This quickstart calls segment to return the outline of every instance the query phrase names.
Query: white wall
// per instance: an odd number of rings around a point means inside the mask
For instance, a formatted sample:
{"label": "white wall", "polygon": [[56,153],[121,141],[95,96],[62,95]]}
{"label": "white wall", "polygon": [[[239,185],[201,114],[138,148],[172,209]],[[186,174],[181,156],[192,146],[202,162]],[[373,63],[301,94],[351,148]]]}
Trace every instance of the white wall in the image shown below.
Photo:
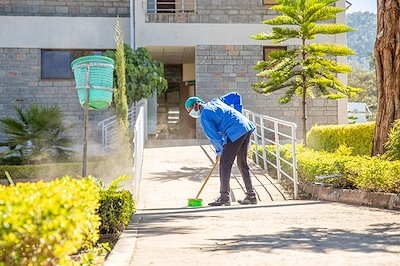
{"label": "white wall", "polygon": [[[114,34],[115,32],[116,18],[71,17],[47,17],[25,16],[0,16],[0,47],[21,48],[46,48],[73,49],[86,48],[109,49],[115,47]],[[120,22],[123,30],[126,42],[129,42],[130,37],[129,18],[120,18]]]}
{"label": "white wall", "polygon": [[191,81],[196,79],[195,74],[195,64],[184,64],[182,65],[183,71],[183,81]]}

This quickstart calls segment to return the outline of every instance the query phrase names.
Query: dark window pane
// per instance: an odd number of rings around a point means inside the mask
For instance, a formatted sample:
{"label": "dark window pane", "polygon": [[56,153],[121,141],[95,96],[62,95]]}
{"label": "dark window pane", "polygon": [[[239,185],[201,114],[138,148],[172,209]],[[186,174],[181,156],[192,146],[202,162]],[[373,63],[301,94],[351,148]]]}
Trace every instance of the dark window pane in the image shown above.
{"label": "dark window pane", "polygon": [[73,73],[70,65],[73,60],[80,57],[92,55],[103,55],[104,50],[42,50],[41,55],[41,79],[69,79],[73,78]]}
{"label": "dark window pane", "polygon": [[73,59],[73,51],[50,51],[42,50],[41,57],[41,78],[58,78],[62,79],[63,78],[67,79],[69,78],[73,78],[73,74],[70,65]]}

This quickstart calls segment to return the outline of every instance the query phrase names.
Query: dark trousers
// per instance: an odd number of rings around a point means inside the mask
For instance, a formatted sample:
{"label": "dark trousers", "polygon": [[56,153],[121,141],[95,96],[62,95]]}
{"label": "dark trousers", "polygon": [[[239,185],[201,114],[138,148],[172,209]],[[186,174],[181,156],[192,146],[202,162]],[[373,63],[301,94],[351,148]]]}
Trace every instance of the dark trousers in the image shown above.
{"label": "dark trousers", "polygon": [[245,186],[248,195],[255,195],[255,194],[251,179],[247,162],[247,155],[251,132],[250,132],[240,137],[237,141],[233,142],[228,139],[227,144],[223,148],[222,154],[220,158],[220,192],[223,199],[230,199],[230,178],[231,174],[232,166],[236,157],[237,157],[237,164],[242,176]]}

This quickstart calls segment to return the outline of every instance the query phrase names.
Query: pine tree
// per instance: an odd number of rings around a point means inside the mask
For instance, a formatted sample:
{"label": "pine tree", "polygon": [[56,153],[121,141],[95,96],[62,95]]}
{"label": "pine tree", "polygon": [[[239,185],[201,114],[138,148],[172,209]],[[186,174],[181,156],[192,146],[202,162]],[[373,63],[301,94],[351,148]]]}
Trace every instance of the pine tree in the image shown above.
{"label": "pine tree", "polygon": [[260,33],[250,37],[259,40],[271,40],[274,45],[292,39],[300,40],[301,45],[292,50],[279,50],[271,52],[268,56],[267,60],[258,62],[255,69],[260,71],[257,75],[264,80],[251,85],[256,92],[268,95],[282,89],[286,89],[285,95],[278,100],[280,104],[288,103],[296,93],[302,100],[303,142],[306,147],[307,128],[306,119],[306,97],[322,97],[330,99],[336,99],[354,95],[362,89],[353,88],[342,84],[335,74],[340,73],[348,73],[352,71],[349,66],[337,63],[335,59],[336,56],[348,56],[356,53],[348,47],[336,44],[319,44],[311,42],[318,34],[330,35],[349,32],[353,29],[342,24],[325,23],[326,20],[335,19],[338,13],[346,10],[332,5],[338,0],[277,0],[277,5],[270,8],[283,14],[272,19],[263,21],[263,24],[272,25],[272,33]]}

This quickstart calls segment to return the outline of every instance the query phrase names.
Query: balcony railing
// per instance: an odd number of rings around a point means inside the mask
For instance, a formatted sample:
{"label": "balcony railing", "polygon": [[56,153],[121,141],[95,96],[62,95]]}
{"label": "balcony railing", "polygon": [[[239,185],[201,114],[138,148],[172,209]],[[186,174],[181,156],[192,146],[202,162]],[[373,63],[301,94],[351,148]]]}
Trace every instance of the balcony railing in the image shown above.
{"label": "balcony railing", "polygon": [[195,12],[195,0],[175,0],[177,1],[171,0],[148,0],[147,3],[147,13],[188,13],[192,12],[191,13]]}

